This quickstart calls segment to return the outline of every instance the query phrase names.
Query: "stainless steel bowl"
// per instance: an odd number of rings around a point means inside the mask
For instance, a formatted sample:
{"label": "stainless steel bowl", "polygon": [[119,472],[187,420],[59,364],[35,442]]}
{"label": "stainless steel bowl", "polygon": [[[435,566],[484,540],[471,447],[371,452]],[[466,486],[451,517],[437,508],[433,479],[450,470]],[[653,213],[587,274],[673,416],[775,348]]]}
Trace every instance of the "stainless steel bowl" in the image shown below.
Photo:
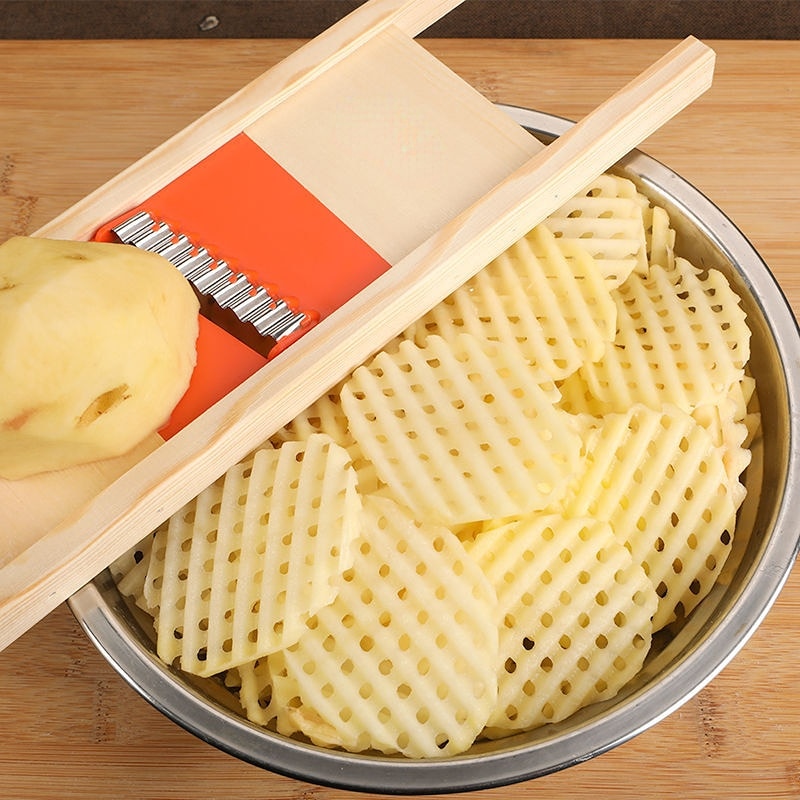
{"label": "stainless steel bowl", "polygon": [[[792,312],[768,268],[745,237],[714,204],[668,168],[637,151],[618,164],[617,169],[668,210],[676,228],[680,252],[699,265],[714,265],[724,271],[741,297],[753,333],[751,368],[758,385],[764,430],[746,477],[748,496],[741,510],[734,550],[720,580],[671,641],[656,646],[639,676],[615,699],[588,707],[561,723],[499,741],[480,743],[461,756],[424,762],[398,757],[344,754],[280,736],[253,725],[236,713],[234,702],[214,681],[193,678],[164,665],[156,656],[147,624],[130,610],[106,571],[70,599],[71,608],[92,641],[120,674],[143,697],[178,724],[222,750],[274,772],[344,789],[405,794],[456,792],[509,784],[543,775],[582,762],[623,743],[663,719],[706,685],[742,647],[772,605],[794,562],[800,540],[800,494],[797,489],[800,476],[800,363],[800,335]],[[564,133],[572,123],[552,116],[515,107],[503,107],[517,122],[545,140]]]}

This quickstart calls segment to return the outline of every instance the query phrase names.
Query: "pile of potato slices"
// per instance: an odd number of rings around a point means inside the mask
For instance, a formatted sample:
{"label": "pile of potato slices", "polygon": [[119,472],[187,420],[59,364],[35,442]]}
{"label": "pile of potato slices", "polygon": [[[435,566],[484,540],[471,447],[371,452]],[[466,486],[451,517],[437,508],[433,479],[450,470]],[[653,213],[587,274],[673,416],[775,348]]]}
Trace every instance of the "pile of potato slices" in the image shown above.
{"label": "pile of potato slices", "polygon": [[650,203],[630,180],[607,173],[517,243],[166,522],[113,568],[120,589],[153,618],[160,658],[199,676],[221,676],[251,722],[328,747],[428,758],[460,754],[481,738],[498,738],[561,720],[589,704],[612,697],[641,670],[655,632],[691,613],[715,583],[730,553],[751,443],[760,425],[752,379],[746,374],[750,335],[739,299],[719,270],[694,266],[674,253],[675,234],[666,211]]}

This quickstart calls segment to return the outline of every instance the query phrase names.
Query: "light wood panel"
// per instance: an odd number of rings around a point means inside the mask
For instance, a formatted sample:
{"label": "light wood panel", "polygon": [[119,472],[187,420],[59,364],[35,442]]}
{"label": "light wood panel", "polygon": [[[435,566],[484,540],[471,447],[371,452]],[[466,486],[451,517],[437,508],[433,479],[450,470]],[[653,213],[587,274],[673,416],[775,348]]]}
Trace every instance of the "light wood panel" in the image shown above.
{"label": "light wood panel", "polygon": [[153,435],[122,456],[76,467],[66,479],[62,471],[39,474],[23,481],[0,481],[0,528],[3,532],[0,542],[0,573],[4,566],[19,556],[40,539],[72,516],[78,514],[90,499],[163,442],[159,435]]}
{"label": "light wood panel", "polygon": [[[319,79],[246,128],[247,133],[389,263],[396,263],[543,148],[537,141],[410,38],[389,27],[365,46],[361,54],[343,60]],[[365,69],[362,54],[370,65]]]}
{"label": "light wood panel", "polygon": [[[30,232],[292,50],[296,42],[0,43],[4,109],[0,117],[0,236]],[[115,797],[124,800],[190,796],[338,800],[354,795],[273,776],[221,754],[177,728],[131,692],[87,642],[63,606],[0,655],[0,743],[0,796],[18,799]],[[745,649],[707,689],[657,727],[611,753],[563,773],[514,787],[470,794],[475,798],[697,798],[800,797],[800,697],[795,680],[800,648],[795,631],[800,610],[800,580],[796,569],[771,614]],[[645,149],[689,178],[722,206],[752,239],[781,282],[796,312],[800,309],[797,233],[800,215],[794,196],[800,177],[800,98],[793,87],[800,83],[800,49],[795,42],[713,42],[718,58],[714,89],[646,143]],[[424,42],[427,47],[491,99],[539,108],[576,119],[663,52],[664,43],[560,41]],[[171,81],[159,84],[167,64]]]}

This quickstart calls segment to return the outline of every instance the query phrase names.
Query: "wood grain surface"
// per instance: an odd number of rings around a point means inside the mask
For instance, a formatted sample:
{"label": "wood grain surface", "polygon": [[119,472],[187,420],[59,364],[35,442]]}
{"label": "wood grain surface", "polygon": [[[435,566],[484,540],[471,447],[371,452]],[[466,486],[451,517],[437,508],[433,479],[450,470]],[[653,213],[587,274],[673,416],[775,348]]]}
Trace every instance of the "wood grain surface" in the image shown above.
{"label": "wood grain surface", "polygon": [[[32,232],[296,48],[299,41],[212,41],[0,42],[0,239]],[[355,795],[276,776],[221,753],[169,722],[126,686],[88,642],[63,605],[0,655],[0,797],[10,800],[93,798],[145,799],[154,798],[313,798],[337,800]],[[796,681],[800,641],[794,630],[800,615],[800,574],[796,568],[765,622],[730,665],[696,697],[653,728],[607,754],[557,774],[514,786],[468,795],[477,798],[800,798],[800,691]],[[796,42],[710,42],[718,56],[714,88],[644,144],[643,149],[680,173],[720,205],[754,243],[779,280],[797,315],[800,304],[800,207],[796,199],[800,176],[800,45]],[[581,117],[665,51],[665,42],[603,40],[426,40],[426,47],[493,101],[521,105],[572,118]]]}

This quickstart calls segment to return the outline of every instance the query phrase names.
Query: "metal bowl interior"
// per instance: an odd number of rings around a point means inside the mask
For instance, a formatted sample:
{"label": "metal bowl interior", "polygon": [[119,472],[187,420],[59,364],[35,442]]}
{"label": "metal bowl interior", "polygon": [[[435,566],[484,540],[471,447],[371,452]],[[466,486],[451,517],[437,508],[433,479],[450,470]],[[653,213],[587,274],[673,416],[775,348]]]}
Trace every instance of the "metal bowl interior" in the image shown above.
{"label": "metal bowl interior", "polygon": [[[635,181],[647,195],[667,208],[677,230],[677,250],[699,266],[714,266],[724,272],[740,295],[752,330],[751,370],[758,387],[764,428],[746,475],[747,498],[741,510],[733,552],[717,585],[671,639],[663,638],[653,650],[642,672],[614,699],[588,707],[563,722],[498,741],[478,743],[460,757],[424,761],[370,754],[353,755],[326,749],[275,734],[248,722],[237,712],[235,699],[217,682],[190,677],[165,665],[155,654],[149,622],[133,612],[120,595],[107,571],[70,598],[71,608],[92,641],[124,679],[149,702],[181,726],[223,751],[272,771],[314,783],[352,790],[414,795],[475,790],[527,780],[582,762],[633,738],[687,701],[718,673],[747,641],[775,600],[795,560],[800,540],[800,496],[797,491],[800,452],[798,448],[800,387],[800,337],[795,317],[766,265],[745,237],[713,203],[665,166],[637,151],[618,163],[615,169]],[[516,121],[544,140],[560,135],[571,125],[568,121],[534,111],[503,106]]]}

